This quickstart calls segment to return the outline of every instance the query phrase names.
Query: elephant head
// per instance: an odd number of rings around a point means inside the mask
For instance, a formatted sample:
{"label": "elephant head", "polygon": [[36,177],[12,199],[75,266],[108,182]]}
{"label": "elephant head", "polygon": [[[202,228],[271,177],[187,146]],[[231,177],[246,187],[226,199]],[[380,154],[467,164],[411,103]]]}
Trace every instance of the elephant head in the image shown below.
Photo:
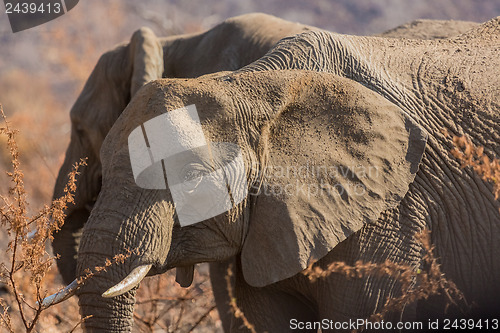
{"label": "elephant head", "polygon": [[[357,83],[329,74],[304,71],[266,71],[262,72],[207,76],[193,80],[160,80],[149,83],[138,92],[111,130],[102,145],[103,184],[100,195],[84,229],[78,257],[78,273],[80,277],[116,255],[132,251],[123,264],[112,264],[107,270],[86,279],[78,291],[82,315],[93,315],[84,323],[88,331],[130,331],[136,284],[147,274],[159,274],[171,268],[226,259],[240,254],[244,279],[253,286],[265,286],[295,275],[306,267],[310,259],[323,257],[339,243],[368,223],[377,219],[381,212],[398,205],[414,178],[425,147],[426,135],[401,109]],[[226,212],[199,213],[187,223],[182,208],[187,207],[172,188],[180,184],[185,187],[175,189],[194,201],[195,207],[214,199],[232,198]],[[196,106],[199,122],[185,115]],[[200,186],[207,182],[223,184],[216,189]],[[208,180],[218,170],[223,170],[221,177]],[[243,183],[248,191],[235,191]],[[176,117],[180,121],[161,126]],[[243,200],[238,193],[248,194]]]}
{"label": "elephant head", "polygon": [[[101,165],[99,155],[101,145],[108,132],[138,89],[148,81],[163,77],[196,77],[203,74],[224,70],[234,70],[248,64],[262,56],[281,38],[308,30],[306,26],[277,18],[270,15],[255,13],[231,18],[204,33],[157,38],[150,29],[143,28],[135,32],[128,44],[124,44],[102,55],[71,110],[71,139],[64,162],[59,172],[54,191],[54,199],[63,195],[64,188],[73,165],[81,158],[87,158],[87,166],[80,171],[74,205],[67,210],[67,218],[61,230],[54,235],[53,248],[55,253],[60,255],[57,265],[65,283],[70,283],[75,277],[77,251],[82,228],[88,217],[101,188]],[[186,278],[184,284],[189,284],[189,269]]]}
{"label": "elephant head", "polygon": [[163,49],[158,39],[150,29],[142,28],[134,33],[129,43],[121,45],[115,49],[102,55],[70,112],[71,122],[71,140],[62,166],[55,184],[53,199],[61,197],[70,172],[74,163],[81,158],[87,158],[88,167],[84,168],[79,177],[77,190],[75,194],[75,204],[68,208],[66,221],[64,227],[54,235],[53,247],[55,253],[61,254],[62,258],[58,262],[58,267],[66,283],[70,282],[75,278],[76,256],[81,230],[99,193],[101,185],[101,167],[99,154],[102,143],[110,128],[129,102],[130,98],[148,81],[162,77],[163,69]]}

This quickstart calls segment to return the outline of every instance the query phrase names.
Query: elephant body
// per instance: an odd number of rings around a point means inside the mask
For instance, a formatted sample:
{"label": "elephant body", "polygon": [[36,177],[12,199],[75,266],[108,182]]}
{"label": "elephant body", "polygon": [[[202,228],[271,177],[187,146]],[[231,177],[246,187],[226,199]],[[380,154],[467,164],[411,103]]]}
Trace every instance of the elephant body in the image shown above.
{"label": "elephant body", "polygon": [[[283,69],[277,64],[286,63],[286,69],[294,68],[330,72],[356,81],[381,95],[402,109],[429,133],[426,151],[417,177],[411,185],[414,205],[420,208],[410,216],[415,215],[430,228],[438,256],[442,258],[442,268],[471,300],[484,304],[499,304],[491,290],[500,274],[500,263],[494,259],[500,252],[499,242],[487,235],[500,235],[500,223],[498,213],[498,202],[494,200],[490,186],[471,170],[460,170],[460,166],[448,152],[453,148],[440,131],[445,129],[457,135],[467,135],[475,145],[485,147],[490,159],[500,154],[498,122],[499,95],[496,91],[499,60],[495,55],[499,45],[498,19],[495,19],[451,40],[421,41],[345,36],[319,32],[313,32],[300,35],[295,40],[283,42],[260,60],[243,69],[243,71],[274,70]],[[323,54],[341,55],[352,62],[324,62]],[[318,51],[319,59],[311,58],[310,47]],[[486,254],[478,259],[477,253]],[[284,57],[293,53],[293,58]]]}

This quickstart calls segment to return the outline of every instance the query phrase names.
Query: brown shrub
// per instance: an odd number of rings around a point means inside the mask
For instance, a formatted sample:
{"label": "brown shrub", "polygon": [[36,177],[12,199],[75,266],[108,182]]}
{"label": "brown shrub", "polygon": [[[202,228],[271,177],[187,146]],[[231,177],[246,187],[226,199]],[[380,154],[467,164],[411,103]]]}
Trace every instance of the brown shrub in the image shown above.
{"label": "brown shrub", "polygon": [[[12,171],[6,172],[12,184],[9,190],[9,195],[0,195],[3,205],[0,209],[0,218],[2,227],[6,229],[9,240],[7,250],[9,259],[7,263],[2,263],[0,267],[0,281],[6,285],[8,290],[8,296],[0,299],[0,306],[4,309],[0,317],[0,323],[11,332],[21,324],[28,333],[35,330],[45,309],[41,306],[41,301],[47,293],[44,288],[54,259],[45,250],[45,240],[52,238],[52,234],[60,228],[64,221],[64,210],[73,200],[73,194],[76,188],[76,177],[79,167],[86,163],[83,161],[75,165],[74,169],[70,174],[70,179],[65,189],[65,196],[53,201],[50,206],[46,205],[35,215],[30,216],[27,209],[28,205],[28,199],[24,185],[24,175],[20,167],[19,152],[15,137],[16,131],[11,129],[7,122],[1,104],[0,113],[5,123],[5,127],[0,128],[0,134],[4,134],[7,138],[7,144],[11,157]],[[10,311],[10,307],[15,307],[15,312]],[[29,236],[30,232],[34,232],[33,237]]]}

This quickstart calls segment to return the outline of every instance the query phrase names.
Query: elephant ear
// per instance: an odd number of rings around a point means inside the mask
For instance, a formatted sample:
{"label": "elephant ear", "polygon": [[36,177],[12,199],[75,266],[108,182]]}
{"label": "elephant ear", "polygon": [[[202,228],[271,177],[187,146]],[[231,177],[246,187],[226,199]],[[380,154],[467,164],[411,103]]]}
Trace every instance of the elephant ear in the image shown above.
{"label": "elephant ear", "polygon": [[139,89],[149,81],[161,78],[164,70],[163,55],[163,49],[161,44],[156,36],[151,29],[143,27],[142,28],[134,32],[129,45],[129,49],[131,62],[133,68],[132,73],[130,91],[132,97]]}
{"label": "elephant ear", "polygon": [[263,129],[261,135],[261,179],[260,188],[252,206],[249,229],[241,253],[242,270],[246,280],[251,286],[261,287],[291,277],[307,267],[309,260],[322,258],[338,244],[370,222],[377,220],[382,212],[398,205],[408,190],[409,184],[413,181],[425,148],[427,137],[424,131],[399,108],[374,92],[351,80],[340,78],[330,74],[309,72],[310,78],[293,86],[287,97],[291,99]]}

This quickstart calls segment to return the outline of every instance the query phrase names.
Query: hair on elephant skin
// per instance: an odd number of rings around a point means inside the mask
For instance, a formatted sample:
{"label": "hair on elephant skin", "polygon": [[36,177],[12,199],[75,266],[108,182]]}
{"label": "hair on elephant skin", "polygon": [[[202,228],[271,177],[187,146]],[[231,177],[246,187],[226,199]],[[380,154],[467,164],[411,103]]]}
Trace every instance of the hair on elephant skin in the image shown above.
{"label": "hair on elephant skin", "polygon": [[[237,258],[235,289],[238,304],[258,331],[280,332],[289,330],[290,320],[317,321],[326,318],[337,321],[367,317],[381,308],[388,297],[399,295],[397,282],[390,278],[365,277],[347,280],[336,274],[311,285],[301,273],[311,258],[319,259],[319,266],[338,260],[351,264],[359,260],[374,262],[394,261],[420,268],[424,251],[413,235],[424,227],[430,228],[442,269],[477,307],[474,311],[481,317],[499,312],[498,287],[500,245],[496,240],[500,234],[499,205],[492,194],[491,187],[471,171],[465,170],[449,155],[450,145],[441,133],[443,127],[452,133],[468,135],[474,144],[483,146],[490,156],[499,155],[499,96],[495,93],[499,76],[500,17],[454,38],[441,40],[405,40],[341,35],[322,31],[310,31],[281,41],[262,58],[236,72],[215,74],[192,80],[167,79],[153,81],[139,90],[104,140],[101,151],[103,183],[100,195],[84,228],[78,256],[77,275],[132,246],[140,250],[141,256],[132,255],[125,263],[87,281],[78,292],[82,315],[94,315],[84,325],[88,331],[131,331],[135,288],[123,289],[112,298],[103,298],[101,294],[140,267],[151,267],[149,274],[159,274],[174,267]],[[200,125],[208,142],[229,142],[241,148],[250,195],[233,210],[195,224],[181,227],[177,219],[171,191],[144,189],[135,184],[128,147],[128,137],[134,129],[153,118],[192,104],[198,109]],[[439,299],[406,307],[401,317],[407,320],[429,317]],[[231,331],[246,330],[235,322]],[[188,163],[184,169],[189,175],[194,166]]]}

